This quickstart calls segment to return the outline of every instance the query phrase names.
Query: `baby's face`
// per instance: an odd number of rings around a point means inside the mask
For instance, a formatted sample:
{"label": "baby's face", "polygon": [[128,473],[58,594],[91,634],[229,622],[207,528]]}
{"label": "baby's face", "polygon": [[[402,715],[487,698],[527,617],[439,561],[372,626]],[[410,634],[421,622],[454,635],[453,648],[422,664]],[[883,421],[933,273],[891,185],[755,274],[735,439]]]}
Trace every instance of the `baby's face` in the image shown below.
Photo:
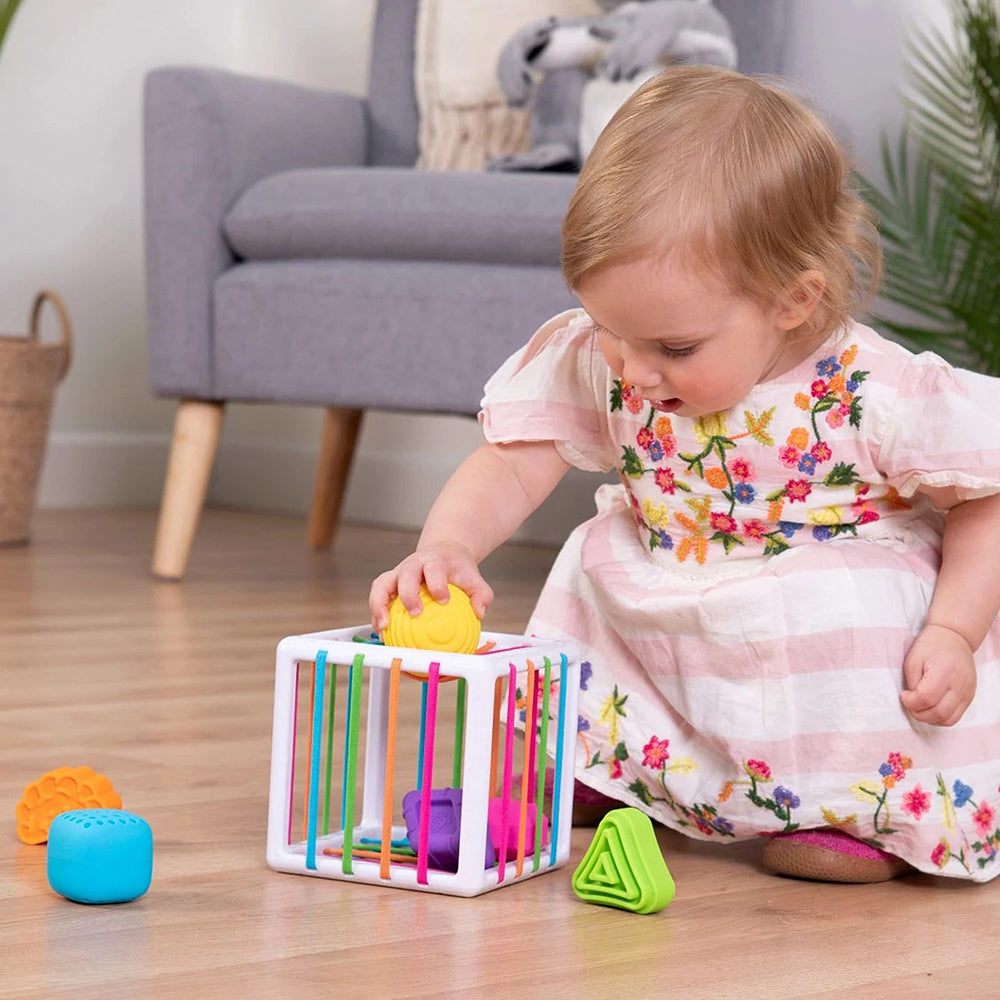
{"label": "baby's face", "polygon": [[644,259],[607,265],[585,278],[577,290],[582,304],[597,326],[600,348],[610,368],[660,411],[692,418],[730,409],[746,397],[753,386],[788,371],[812,350],[813,345],[787,335],[796,322],[788,318],[779,303],[768,309],[735,295],[716,275],[686,268],[671,260]]}

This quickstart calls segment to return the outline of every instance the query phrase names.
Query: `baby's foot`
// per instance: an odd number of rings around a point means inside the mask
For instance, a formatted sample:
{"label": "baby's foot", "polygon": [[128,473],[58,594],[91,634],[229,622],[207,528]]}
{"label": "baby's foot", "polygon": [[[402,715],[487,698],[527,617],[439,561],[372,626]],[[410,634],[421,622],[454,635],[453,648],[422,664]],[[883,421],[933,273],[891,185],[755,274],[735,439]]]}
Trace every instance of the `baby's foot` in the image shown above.
{"label": "baby's foot", "polygon": [[579,827],[596,827],[610,810],[623,807],[623,803],[593,789],[578,780],[574,782],[574,800],[572,816],[573,825]]}
{"label": "baby's foot", "polygon": [[799,831],[771,836],[764,849],[762,862],[765,869],[775,874],[818,881],[849,883],[871,883],[889,880],[912,870],[910,865],[901,859],[838,830],[821,829]]}

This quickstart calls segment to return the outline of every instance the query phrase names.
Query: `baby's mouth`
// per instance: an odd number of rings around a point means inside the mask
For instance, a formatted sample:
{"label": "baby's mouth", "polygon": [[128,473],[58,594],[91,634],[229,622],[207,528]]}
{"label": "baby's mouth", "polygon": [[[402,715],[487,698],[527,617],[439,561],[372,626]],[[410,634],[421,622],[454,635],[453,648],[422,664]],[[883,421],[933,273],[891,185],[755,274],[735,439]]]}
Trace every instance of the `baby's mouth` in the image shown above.
{"label": "baby's mouth", "polygon": [[683,405],[683,401],[678,398],[674,397],[669,399],[653,400],[650,401],[652,407],[659,412],[670,413],[674,413]]}

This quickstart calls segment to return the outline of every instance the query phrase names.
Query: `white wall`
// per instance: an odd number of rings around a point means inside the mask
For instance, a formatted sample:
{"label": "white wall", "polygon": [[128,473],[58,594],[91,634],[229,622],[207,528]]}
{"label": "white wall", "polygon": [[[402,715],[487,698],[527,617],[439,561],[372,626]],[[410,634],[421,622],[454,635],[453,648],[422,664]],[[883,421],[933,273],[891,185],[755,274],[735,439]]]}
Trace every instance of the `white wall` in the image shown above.
{"label": "white wall", "polygon": [[[157,503],[174,407],[151,398],[146,385],[143,325],[140,130],[141,83],[146,69],[168,62],[198,62],[364,93],[373,0],[94,0],[24,0],[0,61],[0,332],[23,331],[32,293],[44,284],[56,287],[68,301],[76,326],[76,360],[58,396],[40,501],[47,506]],[[898,121],[899,45],[910,21],[945,21],[946,0],[794,0],[788,72],[836,121],[863,171],[878,176],[878,132]],[[415,526],[448,473],[480,439],[474,421],[440,418],[407,419],[374,413],[367,420],[347,502],[347,514]],[[236,406],[228,414],[211,496],[221,502],[266,508],[305,510],[321,414],[316,409]],[[571,480],[530,531],[534,537],[560,538],[566,527],[589,511],[592,482],[582,475]]]}

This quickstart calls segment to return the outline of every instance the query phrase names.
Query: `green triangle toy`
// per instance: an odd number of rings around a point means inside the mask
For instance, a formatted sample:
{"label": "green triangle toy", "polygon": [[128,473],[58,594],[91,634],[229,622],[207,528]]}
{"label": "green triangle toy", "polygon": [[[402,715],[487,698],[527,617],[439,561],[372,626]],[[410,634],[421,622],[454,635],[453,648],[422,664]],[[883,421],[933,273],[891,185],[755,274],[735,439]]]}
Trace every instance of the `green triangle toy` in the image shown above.
{"label": "green triangle toy", "polygon": [[591,844],[572,877],[573,890],[580,899],[594,904],[615,907],[641,914],[651,914],[663,909],[671,902],[675,893],[675,883],[663,858],[649,817],[637,809],[627,807],[609,811],[598,826]]}

